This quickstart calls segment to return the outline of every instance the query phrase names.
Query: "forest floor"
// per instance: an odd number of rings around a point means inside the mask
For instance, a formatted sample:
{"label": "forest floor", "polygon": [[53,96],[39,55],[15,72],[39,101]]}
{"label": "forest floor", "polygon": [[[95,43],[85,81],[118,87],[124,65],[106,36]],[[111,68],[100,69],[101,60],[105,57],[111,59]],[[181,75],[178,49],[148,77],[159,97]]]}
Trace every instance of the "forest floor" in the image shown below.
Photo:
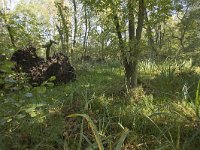
{"label": "forest floor", "polygon": [[[156,149],[163,150],[200,150],[200,136],[199,89],[198,84],[200,72],[200,67],[190,67],[187,63],[181,64],[173,62],[163,62],[159,64],[149,61],[141,61],[139,75],[140,85],[137,89],[131,91],[127,94],[124,84],[124,75],[122,67],[119,63],[100,64],[85,64],[76,66],[77,77],[76,81],[65,85],[53,86],[50,81],[43,84],[42,86],[33,88],[23,83],[18,82],[17,87],[13,92],[5,91],[1,93],[0,114],[0,149],[4,150],[11,149],[15,150],[32,149],[46,150],[61,149],[72,150],[81,149],[97,149],[102,144],[104,149],[109,150],[116,149],[120,147],[125,150],[152,150]],[[78,114],[73,116],[68,116],[72,114]]]}

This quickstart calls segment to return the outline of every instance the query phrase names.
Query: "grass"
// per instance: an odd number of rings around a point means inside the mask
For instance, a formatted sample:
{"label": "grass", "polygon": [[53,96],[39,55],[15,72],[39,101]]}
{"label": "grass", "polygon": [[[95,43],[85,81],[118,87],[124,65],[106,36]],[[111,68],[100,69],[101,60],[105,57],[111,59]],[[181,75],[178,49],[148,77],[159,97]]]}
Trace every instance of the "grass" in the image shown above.
{"label": "grass", "polygon": [[[198,150],[200,142],[199,114],[197,112],[199,108],[197,86],[199,79],[198,68],[192,68],[186,65],[179,67],[180,62],[176,63],[166,62],[158,64],[151,61],[140,62],[140,78],[142,85],[128,94],[127,93],[124,85],[123,70],[118,63],[112,64],[76,65],[77,75],[77,81],[66,85],[54,86],[50,86],[46,85],[37,89],[22,90],[17,90],[14,92],[5,92],[1,95],[0,126],[0,141],[1,149],[15,149],[19,150],[28,149],[68,149],[72,150],[81,149],[114,149],[123,149],[148,150],[161,149],[168,150],[177,149],[175,150],[189,149]],[[188,99],[184,100],[182,89],[185,83],[187,83],[188,93]],[[73,114],[78,114],[84,118],[72,118],[66,117]]]}

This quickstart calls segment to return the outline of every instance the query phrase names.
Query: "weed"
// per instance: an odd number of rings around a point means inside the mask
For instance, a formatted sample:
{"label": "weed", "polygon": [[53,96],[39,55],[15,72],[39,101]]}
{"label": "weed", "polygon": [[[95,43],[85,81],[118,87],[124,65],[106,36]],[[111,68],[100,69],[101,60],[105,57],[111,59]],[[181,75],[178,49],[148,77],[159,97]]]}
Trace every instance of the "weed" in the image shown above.
{"label": "weed", "polygon": [[[141,86],[127,93],[124,85],[123,70],[119,64],[108,64],[84,66],[77,66],[77,80],[71,84],[57,86],[51,85],[49,81],[36,88],[27,88],[27,90],[22,90],[25,85],[23,80],[13,84],[23,88],[19,88],[13,92],[8,91],[2,91],[0,107],[2,108],[0,111],[0,137],[1,149],[11,148],[12,149],[86,149],[124,149],[128,148],[141,150],[146,149],[186,149],[190,148],[196,150],[199,143],[199,83],[199,74],[191,69],[186,65],[182,65],[181,71],[179,68],[181,63],[177,61],[171,62],[156,63],[152,60],[141,62],[140,66],[140,78],[142,82]],[[183,101],[183,87],[187,82],[187,92],[189,98]],[[72,117],[82,116],[82,118],[67,118],[66,116],[72,114],[76,114]],[[150,92],[146,91],[151,88]]]}

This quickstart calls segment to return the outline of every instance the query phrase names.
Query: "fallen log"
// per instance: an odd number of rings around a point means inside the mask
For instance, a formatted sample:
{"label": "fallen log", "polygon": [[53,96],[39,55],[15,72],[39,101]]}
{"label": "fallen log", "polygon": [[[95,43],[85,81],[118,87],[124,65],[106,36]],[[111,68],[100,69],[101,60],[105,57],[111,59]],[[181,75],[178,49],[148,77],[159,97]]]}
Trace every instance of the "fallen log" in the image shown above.
{"label": "fallen log", "polygon": [[52,77],[53,76],[57,77],[56,78],[53,82],[56,84],[67,83],[71,81],[74,81],[76,77],[74,68],[71,65],[67,56],[61,53],[54,54],[51,58],[50,56],[45,62],[45,59],[38,57],[36,53],[36,47],[30,45],[13,53],[11,60],[12,61],[16,62],[15,69],[18,72],[23,72],[28,74],[26,75],[30,78],[29,80],[30,84],[35,85],[40,85],[45,81]]}

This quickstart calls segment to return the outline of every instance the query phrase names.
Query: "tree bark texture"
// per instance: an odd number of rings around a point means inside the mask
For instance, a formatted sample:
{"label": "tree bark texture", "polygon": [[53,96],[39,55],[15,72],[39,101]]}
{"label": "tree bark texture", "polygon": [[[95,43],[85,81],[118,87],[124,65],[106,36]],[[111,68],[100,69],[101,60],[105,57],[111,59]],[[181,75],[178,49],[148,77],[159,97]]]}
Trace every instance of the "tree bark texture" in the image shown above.
{"label": "tree bark texture", "polygon": [[76,2],[77,1],[73,0],[74,14],[74,32],[73,43],[73,47],[75,47],[76,43],[77,29],[77,15],[76,17],[77,13],[77,9]]}
{"label": "tree bark texture", "polygon": [[151,58],[155,58],[158,54],[157,50],[155,46],[155,42],[153,37],[152,30],[151,26],[150,26],[148,17],[147,10],[145,10],[145,18],[147,29],[146,29],[148,40],[148,44],[150,48],[150,56]]}
{"label": "tree bark texture", "polygon": [[86,56],[87,54],[87,39],[88,25],[88,21],[87,17],[88,19],[87,14],[87,9],[85,4],[84,6],[85,20],[85,31],[84,35],[83,48],[83,56]]}
{"label": "tree bark texture", "polygon": [[138,69],[138,61],[140,53],[140,44],[142,32],[144,21],[145,4],[144,0],[139,0],[139,7],[138,16],[137,20],[138,20],[137,24],[136,35],[135,34],[135,26],[133,25],[134,23],[134,15],[133,11],[134,9],[134,5],[132,5],[134,1],[133,0],[129,0],[128,2],[129,14],[129,45],[130,57],[125,65],[125,71],[127,86],[130,89],[137,87]]}
{"label": "tree bark texture", "polygon": [[77,22],[77,9],[76,0],[71,1],[73,2],[74,14],[74,29],[73,42],[71,52],[71,58],[72,62],[74,58],[74,50],[76,46],[76,42],[77,30],[78,27]]}

